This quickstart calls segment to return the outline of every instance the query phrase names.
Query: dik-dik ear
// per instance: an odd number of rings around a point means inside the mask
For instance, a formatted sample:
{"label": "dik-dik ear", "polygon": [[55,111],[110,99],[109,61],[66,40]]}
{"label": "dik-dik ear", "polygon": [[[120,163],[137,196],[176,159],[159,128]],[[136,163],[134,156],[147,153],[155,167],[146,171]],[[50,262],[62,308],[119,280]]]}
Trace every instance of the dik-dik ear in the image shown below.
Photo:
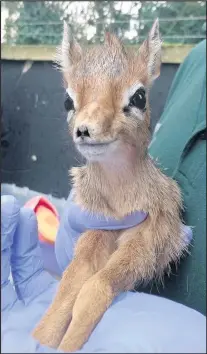
{"label": "dik-dik ear", "polygon": [[139,49],[139,54],[140,54],[147,65],[148,75],[150,82],[151,82],[157,78],[160,74],[161,58],[161,48],[162,42],[160,37],[159,28],[159,21],[160,20],[156,19],[148,35],[148,37],[144,42]]}
{"label": "dik-dik ear", "polygon": [[63,32],[63,36],[61,45],[58,49],[57,53],[56,60],[61,67],[61,69],[65,72],[69,71],[71,67],[71,66],[78,62],[81,58],[82,52],[82,50],[80,46],[73,36],[71,30],[65,21],[64,20]]}

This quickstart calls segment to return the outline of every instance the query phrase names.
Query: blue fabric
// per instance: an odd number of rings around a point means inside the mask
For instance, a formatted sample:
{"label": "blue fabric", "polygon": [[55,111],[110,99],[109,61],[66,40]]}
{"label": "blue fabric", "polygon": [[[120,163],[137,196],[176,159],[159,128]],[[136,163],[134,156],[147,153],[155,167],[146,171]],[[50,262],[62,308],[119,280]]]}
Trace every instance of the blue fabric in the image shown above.
{"label": "blue fabric", "polygon": [[[56,353],[56,350],[42,346],[33,339],[30,334],[52,301],[58,285],[56,280],[44,271],[41,250],[38,243],[37,232],[37,224],[35,215],[30,209],[20,208],[16,198],[9,196],[3,196],[1,201],[1,297],[2,353]],[[89,340],[79,352],[84,353],[127,353],[156,353],[184,353],[188,352],[205,353],[206,343],[206,318],[196,311],[166,299],[146,294],[129,292],[118,295],[93,332]]]}

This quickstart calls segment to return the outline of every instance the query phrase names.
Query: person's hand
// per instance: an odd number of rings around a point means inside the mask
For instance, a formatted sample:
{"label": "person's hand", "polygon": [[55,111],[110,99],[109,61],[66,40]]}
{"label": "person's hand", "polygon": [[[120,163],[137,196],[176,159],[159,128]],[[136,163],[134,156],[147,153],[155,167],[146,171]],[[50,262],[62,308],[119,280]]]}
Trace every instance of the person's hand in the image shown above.
{"label": "person's hand", "polygon": [[[37,225],[34,213],[26,209],[20,209],[16,200],[12,197],[2,197],[1,204],[2,208],[1,233],[2,240],[1,244],[2,262],[1,288],[2,302],[2,352],[7,353],[47,353],[58,352],[53,349],[40,346],[31,336],[32,331],[52,301],[58,284],[50,275],[43,270],[43,264],[37,237]],[[142,353],[146,352],[173,353],[205,353],[206,347],[206,318],[194,310],[165,299],[147,294],[127,292],[119,295],[104,315],[87,342],[78,353],[127,353]],[[9,280],[10,266],[15,289]]]}
{"label": "person's hand", "polygon": [[[20,209],[16,199],[10,196],[3,196],[1,200],[1,299],[2,343],[2,352],[7,353],[19,353],[52,352],[51,348],[42,347],[34,340],[30,334],[34,327],[46,310],[51,302],[54,295],[58,282],[51,276],[43,270],[43,262],[41,256],[41,251],[38,244],[36,216],[33,211],[25,208]],[[10,270],[13,278],[13,285],[10,275]]]}

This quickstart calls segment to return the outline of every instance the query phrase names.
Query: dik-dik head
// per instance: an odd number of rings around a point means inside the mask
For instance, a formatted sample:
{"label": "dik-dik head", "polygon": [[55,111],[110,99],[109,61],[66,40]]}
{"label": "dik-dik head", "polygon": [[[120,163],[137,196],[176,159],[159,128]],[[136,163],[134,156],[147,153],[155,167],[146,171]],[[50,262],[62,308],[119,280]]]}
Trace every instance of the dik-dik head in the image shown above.
{"label": "dik-dik head", "polygon": [[143,43],[138,50],[124,47],[120,40],[113,34],[106,33],[104,44],[95,46],[91,48],[82,48],[76,41],[65,23],[62,43],[57,60],[61,67],[66,85],[67,96],[65,106],[68,112],[68,120],[74,142],[77,148],[86,159],[94,161],[110,161],[120,155],[124,156],[123,152],[133,150],[141,157],[145,155],[149,141],[149,127],[150,123],[149,116],[149,89],[153,80],[159,76],[161,60],[161,44],[158,19],[153,25],[148,37]]}

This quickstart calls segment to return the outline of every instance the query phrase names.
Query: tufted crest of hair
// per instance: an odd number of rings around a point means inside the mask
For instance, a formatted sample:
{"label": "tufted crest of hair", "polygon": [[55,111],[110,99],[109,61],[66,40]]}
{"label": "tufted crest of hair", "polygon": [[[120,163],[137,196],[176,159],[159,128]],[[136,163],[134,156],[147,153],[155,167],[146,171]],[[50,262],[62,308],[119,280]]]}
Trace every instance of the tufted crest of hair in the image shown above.
{"label": "tufted crest of hair", "polygon": [[102,81],[104,77],[111,78],[116,78],[122,81],[122,83],[130,86],[134,80],[139,80],[145,85],[150,84],[155,78],[159,76],[161,60],[161,41],[159,33],[159,23],[157,19],[154,23],[150,32],[147,38],[140,47],[139,50],[125,47],[119,39],[114,34],[108,33],[105,34],[105,40],[103,45],[97,45],[90,48],[85,48],[80,46],[73,36],[70,29],[66,23],[64,22],[63,36],[61,46],[58,48],[56,56],[56,62],[60,67],[66,81],[72,81],[74,76],[78,79],[90,76],[95,76],[97,79]]}

